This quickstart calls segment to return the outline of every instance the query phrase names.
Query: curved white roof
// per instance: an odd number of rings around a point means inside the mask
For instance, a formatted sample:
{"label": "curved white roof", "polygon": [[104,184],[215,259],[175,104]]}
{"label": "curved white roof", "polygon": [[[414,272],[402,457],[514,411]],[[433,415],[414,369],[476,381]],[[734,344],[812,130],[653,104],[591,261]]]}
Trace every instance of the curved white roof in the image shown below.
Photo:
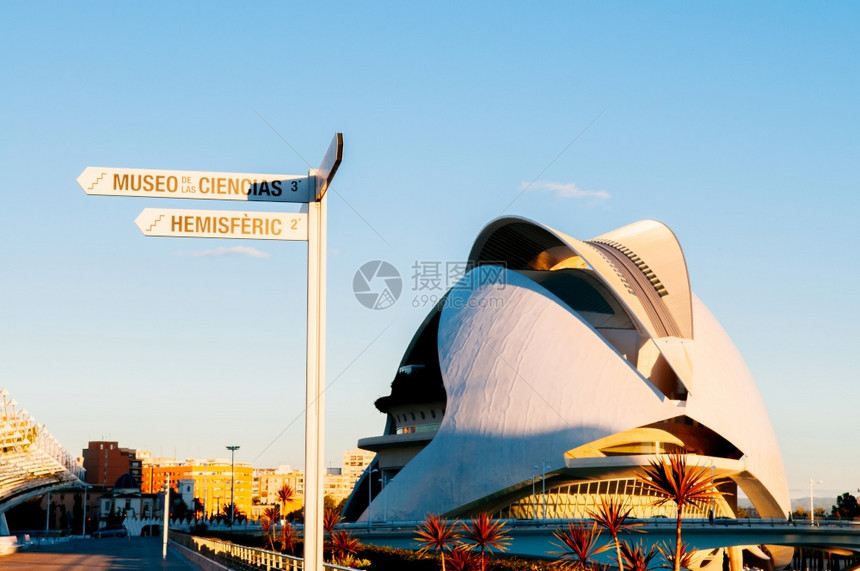
{"label": "curved white roof", "polygon": [[[566,468],[575,476],[575,463],[566,465],[565,452],[616,434],[685,418],[711,434],[730,455],[709,460],[744,489],[762,516],[784,516],[789,510],[789,497],[778,446],[762,399],[747,368],[726,334],[701,302],[691,294],[684,255],[673,233],[662,223],[647,221],[633,224],[588,241],[580,241],[543,226],[519,218],[503,218],[488,225],[476,240],[470,258],[479,263],[498,261],[508,265],[506,269],[478,267],[443,302],[438,328],[438,357],[447,398],[445,417],[431,442],[405,466],[373,502],[384,502],[390,519],[420,519],[426,512],[460,513],[523,486],[534,475],[533,464],[546,460],[556,472]],[[568,273],[572,279],[601,281],[600,295],[613,296],[601,310],[593,304],[576,311],[563,291],[540,285],[548,272]],[[629,325],[595,316],[595,311],[611,312],[622,306]]]}
{"label": "curved white roof", "polygon": [[19,409],[16,402],[10,397],[5,389],[0,389],[0,439],[2,443],[0,450],[0,512],[5,511],[16,504],[56,488],[81,485],[84,469],[47,431],[44,426],[36,423],[26,410]]}

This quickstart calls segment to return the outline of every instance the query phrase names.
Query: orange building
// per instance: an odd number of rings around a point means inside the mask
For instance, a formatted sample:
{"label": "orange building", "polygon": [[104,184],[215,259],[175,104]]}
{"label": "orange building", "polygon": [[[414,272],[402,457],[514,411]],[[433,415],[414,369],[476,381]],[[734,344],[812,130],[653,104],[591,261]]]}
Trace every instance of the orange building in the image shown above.
{"label": "orange building", "polygon": [[120,447],[116,441],[90,441],[87,448],[82,450],[83,464],[86,471],[86,483],[104,486],[113,486],[117,479],[124,474],[129,473],[135,478],[136,482],[140,484],[141,474],[141,462],[136,456],[136,450]]}
{"label": "orange building", "polygon": [[193,497],[202,502],[206,516],[211,517],[218,514],[222,507],[230,503],[231,495],[231,476],[233,476],[234,495],[237,508],[246,515],[250,514],[252,503],[253,469],[251,465],[246,463],[236,463],[233,473],[229,460],[213,459],[203,461],[190,459],[182,462],[171,459],[154,459],[152,462],[143,466],[141,490],[146,493],[156,493],[163,489],[169,474],[172,493],[178,493],[180,480],[189,480],[193,482]]}
{"label": "orange building", "polygon": [[302,470],[292,470],[285,466],[276,470],[266,469],[258,470],[258,483],[260,504],[266,506],[279,505],[278,490],[285,484],[290,486],[294,493],[293,501],[287,509],[291,511],[301,508],[303,504],[304,488],[304,475]]}

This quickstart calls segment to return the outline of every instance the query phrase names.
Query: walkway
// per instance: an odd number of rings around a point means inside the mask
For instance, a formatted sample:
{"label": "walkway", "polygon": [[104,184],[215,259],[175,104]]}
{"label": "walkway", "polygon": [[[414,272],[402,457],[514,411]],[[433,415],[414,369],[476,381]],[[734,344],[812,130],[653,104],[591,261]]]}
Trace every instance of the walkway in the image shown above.
{"label": "walkway", "polygon": [[0,569],[18,569],[22,570],[37,569],[92,570],[140,570],[159,569],[190,570],[196,568],[172,550],[168,550],[167,559],[162,561],[162,543],[159,537],[128,537],[126,538],[85,539],[72,539],[66,542],[38,547],[34,546],[22,551],[0,558]]}

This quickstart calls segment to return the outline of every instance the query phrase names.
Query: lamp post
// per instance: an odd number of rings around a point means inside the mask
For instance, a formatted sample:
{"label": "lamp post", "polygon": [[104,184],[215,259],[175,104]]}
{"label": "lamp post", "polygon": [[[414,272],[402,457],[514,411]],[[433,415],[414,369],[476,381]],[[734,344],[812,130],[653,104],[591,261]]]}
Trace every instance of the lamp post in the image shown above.
{"label": "lamp post", "polygon": [[[385,476],[383,473],[382,488],[384,493],[385,488],[392,483],[394,478],[385,478]],[[384,509],[384,513],[383,522],[388,523],[387,514],[387,493],[385,494]]]}
{"label": "lamp post", "polygon": [[533,519],[536,520],[537,518],[537,510],[536,497],[535,482],[537,474],[535,472],[532,477],[532,509]]}
{"label": "lamp post", "polygon": [[824,482],[820,480],[816,482],[811,476],[809,481],[810,491],[810,525],[814,525],[814,513],[813,492],[813,486],[816,484],[820,484]]}
{"label": "lamp post", "polygon": [[50,523],[50,516],[51,508],[50,510],[51,494],[50,490],[47,495],[46,513],[45,534],[45,538],[47,539],[49,533]]}
{"label": "lamp post", "polygon": [[166,484],[164,498],[162,541],[162,559],[166,561],[168,539],[170,508],[170,473],[168,473],[166,479]]}
{"label": "lamp post", "polygon": [[543,515],[542,519],[545,520],[547,519],[547,511],[546,488],[545,484],[546,478],[546,469],[553,467],[546,461],[542,459],[542,466],[534,465],[533,468],[537,470],[539,469],[542,470],[542,491],[543,511]]}
{"label": "lamp post", "polygon": [[378,470],[374,468],[371,471],[369,465],[368,467],[368,515],[368,529],[370,529],[372,524],[371,513],[372,491],[372,474],[378,472]]}
{"label": "lamp post", "polygon": [[235,507],[234,490],[234,465],[235,451],[241,447],[237,445],[229,445],[225,448],[231,452],[231,504],[230,525],[232,529],[234,522],[234,517],[236,509]]}
{"label": "lamp post", "polygon": [[87,510],[87,492],[90,485],[84,483],[83,513],[82,532],[82,537],[86,537]]}

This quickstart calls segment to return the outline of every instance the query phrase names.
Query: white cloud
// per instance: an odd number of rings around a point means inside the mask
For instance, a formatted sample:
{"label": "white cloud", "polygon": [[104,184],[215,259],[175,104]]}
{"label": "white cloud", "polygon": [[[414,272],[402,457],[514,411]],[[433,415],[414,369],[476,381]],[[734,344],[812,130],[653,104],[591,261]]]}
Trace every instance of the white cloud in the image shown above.
{"label": "white cloud", "polygon": [[191,257],[210,257],[233,256],[243,256],[253,258],[269,258],[270,254],[252,247],[242,246],[236,246],[232,247],[220,247],[210,250],[188,253],[187,255]]}
{"label": "white cloud", "polygon": [[611,195],[606,190],[585,190],[581,189],[574,183],[540,182],[534,184],[522,183],[523,189],[531,191],[548,191],[553,193],[556,198],[582,200],[586,200],[592,203],[599,203],[610,199]]}

